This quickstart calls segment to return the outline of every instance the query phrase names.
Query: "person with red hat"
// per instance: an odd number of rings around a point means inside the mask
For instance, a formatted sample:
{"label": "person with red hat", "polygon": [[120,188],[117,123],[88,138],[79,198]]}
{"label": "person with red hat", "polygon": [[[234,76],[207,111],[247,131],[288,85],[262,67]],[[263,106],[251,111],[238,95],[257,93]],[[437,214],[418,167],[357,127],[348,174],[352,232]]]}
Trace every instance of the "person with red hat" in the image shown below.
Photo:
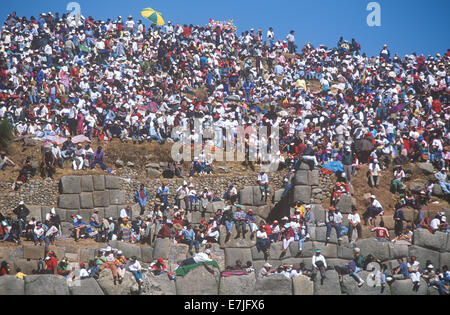
{"label": "person with red hat", "polygon": [[280,229],[279,222],[276,220],[274,220],[271,226],[271,233],[269,237],[271,242],[276,242],[280,240]]}
{"label": "person with red hat", "polygon": [[57,273],[57,271],[58,261],[54,252],[53,251],[49,251],[47,255],[48,255],[45,259],[46,267],[46,271],[45,269],[46,274],[52,274],[56,275]]}
{"label": "person with red hat", "polygon": [[163,258],[161,257],[159,257],[156,262],[151,264],[150,269],[151,272],[156,276],[160,275],[163,273],[168,273],[168,269]]}

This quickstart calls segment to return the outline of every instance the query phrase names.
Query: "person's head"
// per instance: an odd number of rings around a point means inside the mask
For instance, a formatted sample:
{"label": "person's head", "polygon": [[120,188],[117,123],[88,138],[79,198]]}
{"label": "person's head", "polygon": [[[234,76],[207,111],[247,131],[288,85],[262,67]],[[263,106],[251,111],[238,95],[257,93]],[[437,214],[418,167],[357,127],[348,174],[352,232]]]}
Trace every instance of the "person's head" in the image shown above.
{"label": "person's head", "polygon": [[159,259],[158,257],[157,263],[161,265],[164,265],[164,260],[161,256]]}
{"label": "person's head", "polygon": [[100,152],[102,151],[102,147],[100,146],[98,146],[97,151]]}
{"label": "person's head", "polygon": [[316,256],[320,256],[321,254],[321,250],[319,249],[317,249],[315,253]]}
{"label": "person's head", "polygon": [[411,261],[414,262],[416,261],[416,256],[411,256]]}
{"label": "person's head", "polygon": [[443,272],[447,272],[448,271],[448,267],[449,266],[446,265],[442,266],[442,268]]}
{"label": "person's head", "polygon": [[384,227],[384,221],[381,221],[379,225],[380,227]]}
{"label": "person's head", "polygon": [[253,266],[253,265],[251,261],[247,261],[246,265],[248,269],[249,268]]}
{"label": "person's head", "polygon": [[17,267],[16,269],[16,273],[20,273],[22,271],[20,267]]}
{"label": "person's head", "polygon": [[355,256],[359,256],[360,254],[360,249],[359,248],[355,248],[354,250],[354,254]]}
{"label": "person's head", "polygon": [[270,263],[266,263],[265,262],[264,267],[267,271],[271,270],[269,269],[272,268],[272,265],[268,264]]}
{"label": "person's head", "polygon": [[397,261],[399,264],[403,263],[403,259],[402,258],[398,258]]}

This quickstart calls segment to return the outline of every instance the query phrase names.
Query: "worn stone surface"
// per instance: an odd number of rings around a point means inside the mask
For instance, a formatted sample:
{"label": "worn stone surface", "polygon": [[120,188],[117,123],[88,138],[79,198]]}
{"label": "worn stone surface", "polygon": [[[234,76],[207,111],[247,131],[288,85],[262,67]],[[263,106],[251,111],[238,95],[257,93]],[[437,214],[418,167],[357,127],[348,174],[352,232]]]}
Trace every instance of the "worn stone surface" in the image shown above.
{"label": "worn stone surface", "polygon": [[385,261],[390,259],[389,249],[389,245],[386,241],[385,243],[377,241],[374,237],[370,239],[366,239],[360,240],[359,241],[355,243],[355,247],[357,247],[361,249],[361,254],[364,256],[371,254],[378,259],[382,260],[380,261]]}
{"label": "worn stone surface", "polygon": [[176,280],[176,289],[177,295],[217,295],[219,291],[220,272],[215,268],[210,268],[214,271],[214,275],[210,274],[203,266],[191,270],[188,274],[183,277],[178,276]]}
{"label": "worn stone surface", "polygon": [[121,180],[119,177],[113,176],[105,176],[105,189],[110,190],[117,190],[121,188]]}
{"label": "worn stone surface", "polygon": [[440,266],[440,260],[439,253],[435,251],[417,246],[414,245],[409,247],[409,257],[414,256],[416,256],[417,260],[418,261],[422,264],[426,264],[424,263],[429,259],[436,268]]}
{"label": "worn stone surface", "polygon": [[445,250],[446,248],[448,235],[445,233],[437,231],[435,234],[430,233],[427,229],[416,229],[414,236],[414,244],[418,246],[423,247],[430,249],[437,250]]}
{"label": "worn stone surface", "polygon": [[255,273],[251,273],[247,275],[226,277],[221,277],[220,290],[219,295],[231,295],[235,296],[246,295],[254,295],[255,291],[256,283]]}
{"label": "worn stone surface", "polygon": [[83,175],[85,176],[81,176],[81,191],[84,192],[92,192],[94,191],[93,178],[91,175]]}
{"label": "worn stone surface", "polygon": [[271,275],[271,276],[256,280],[255,291],[255,295],[292,295],[293,293],[292,284],[292,280],[282,275]]}
{"label": "worn stone surface", "polygon": [[28,245],[24,245],[23,248],[23,258],[26,259],[35,259],[37,260],[44,257],[44,250],[45,252],[44,246],[38,246]]}
{"label": "worn stone surface", "polygon": [[337,272],[333,270],[329,270],[325,272],[326,277],[324,281],[322,286],[320,282],[321,276],[319,272],[314,282],[314,295],[341,295],[341,289]]}
{"label": "worn stone surface", "polygon": [[105,176],[103,175],[94,175],[92,176],[93,182],[93,187],[95,191],[104,191],[105,189]]}
{"label": "worn stone surface", "polygon": [[309,186],[295,186],[291,191],[291,203],[295,203],[299,201],[300,201],[307,204],[310,203],[311,199],[311,187]]}
{"label": "worn stone surface", "polygon": [[16,277],[12,275],[7,275],[0,277],[0,296],[13,295],[24,295],[25,291],[24,280],[19,279]]}
{"label": "worn stone surface", "polygon": [[293,283],[293,294],[296,295],[313,295],[314,293],[314,287],[313,283],[310,279],[309,277],[301,275],[300,275],[298,276],[297,276],[292,279]]}
{"label": "worn stone surface", "polygon": [[153,254],[153,258],[156,259],[157,259],[161,257],[166,260],[168,259],[169,255],[169,245],[170,241],[168,238],[164,239],[160,238],[157,238],[154,244]]}
{"label": "worn stone surface", "polygon": [[243,238],[241,233],[240,238],[236,239],[237,234],[235,226],[231,232],[231,236],[227,242],[226,241],[226,230],[225,226],[221,225],[220,228],[220,235],[219,242],[221,246],[221,247],[226,248],[230,247],[233,248],[250,248],[256,245],[256,237],[253,238],[253,240],[250,239],[251,233],[247,232],[245,236],[245,238]]}
{"label": "worn stone surface", "polygon": [[251,249],[249,248],[225,248],[225,262],[226,266],[235,266],[237,260],[241,260],[242,264],[245,265],[247,261],[252,261],[252,256]]}
{"label": "worn stone surface", "polygon": [[80,199],[79,195],[75,194],[62,194],[58,196],[58,207],[64,209],[79,209],[80,207]]}
{"label": "worn stone surface", "polygon": [[141,295],[176,295],[176,286],[175,281],[168,278],[167,274],[163,274],[155,277],[152,273],[148,272],[143,275],[143,282]]}
{"label": "worn stone surface", "polygon": [[81,193],[81,177],[79,176],[63,176],[60,181],[61,193],[66,194],[77,194]]}
{"label": "worn stone surface", "polygon": [[81,280],[80,280],[73,283],[73,285],[69,285],[69,290],[71,295],[78,295],[76,296],[83,295],[104,295],[104,293],[101,288],[97,282],[97,281],[92,278]]}
{"label": "worn stone surface", "polygon": [[125,196],[125,192],[120,190],[115,190],[113,191],[109,191],[110,200],[110,204],[115,205],[120,205],[125,204],[126,201]]}
{"label": "worn stone surface", "polygon": [[93,197],[94,207],[106,207],[110,206],[110,192],[108,191],[96,191],[93,193]]}
{"label": "worn stone surface", "polygon": [[94,208],[93,198],[92,193],[84,193],[80,194],[80,208],[83,209],[90,209]]}
{"label": "worn stone surface", "polygon": [[341,284],[342,292],[349,295],[386,295],[386,296],[390,295],[390,287],[386,286],[383,293],[381,293],[381,286],[375,282],[375,288],[371,281],[367,282],[368,277],[370,273],[366,271],[362,271],[358,274],[365,283],[360,287],[358,287],[358,284],[355,279],[348,275],[343,275],[343,280]]}
{"label": "worn stone surface", "polygon": [[125,275],[121,284],[114,285],[113,277],[112,272],[110,269],[105,268],[100,274],[97,282],[100,287],[105,294],[106,295],[134,295],[138,294],[138,286],[134,277],[130,272],[126,271]]}
{"label": "worn stone surface", "polygon": [[392,296],[393,295],[426,295],[427,293],[427,285],[425,281],[426,280],[421,279],[420,282],[420,286],[418,292],[413,291],[413,284],[411,280],[410,279],[406,279],[404,280],[398,280],[394,281],[390,287]]}
{"label": "worn stone surface", "polygon": [[28,275],[25,279],[25,295],[70,295],[66,279],[64,277],[57,275]]}

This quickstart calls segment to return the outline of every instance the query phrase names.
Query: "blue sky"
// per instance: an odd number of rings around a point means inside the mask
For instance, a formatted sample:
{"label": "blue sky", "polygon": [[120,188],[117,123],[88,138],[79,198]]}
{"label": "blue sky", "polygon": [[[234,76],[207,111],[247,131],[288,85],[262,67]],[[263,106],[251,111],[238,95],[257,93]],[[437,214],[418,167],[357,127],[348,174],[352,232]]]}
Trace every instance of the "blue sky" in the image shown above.
{"label": "blue sky", "polygon": [[[265,36],[268,27],[274,27],[276,37],[283,39],[291,29],[296,30],[296,42],[300,47],[309,41],[314,45],[323,44],[334,48],[340,35],[350,41],[354,38],[361,43],[362,51],[371,56],[378,54],[383,44],[388,44],[392,53],[398,52],[402,55],[414,52],[427,55],[446,52],[450,47],[450,20],[447,15],[450,10],[450,0],[377,0],[381,7],[381,27],[369,27],[366,22],[367,16],[371,13],[365,9],[371,0],[249,0],[193,0],[189,1],[175,0],[77,0],[81,7],[82,15],[103,19],[110,18],[114,19],[120,15],[124,17],[130,14],[141,19],[140,12],[143,8],[151,7],[163,13],[165,20],[180,24],[205,25],[212,18],[219,20],[233,19],[239,32],[253,28],[261,28]],[[66,7],[70,0],[20,0],[16,1],[2,1],[0,16],[3,21],[11,11],[16,11],[19,16],[37,16],[40,12],[67,13]]]}

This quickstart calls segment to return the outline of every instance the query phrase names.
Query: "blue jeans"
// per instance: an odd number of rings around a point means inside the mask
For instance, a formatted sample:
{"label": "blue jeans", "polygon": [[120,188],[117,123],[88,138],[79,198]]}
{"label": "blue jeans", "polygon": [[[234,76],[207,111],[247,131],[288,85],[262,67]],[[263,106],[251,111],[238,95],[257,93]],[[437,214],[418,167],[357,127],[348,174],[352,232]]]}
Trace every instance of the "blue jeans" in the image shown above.
{"label": "blue jeans", "polygon": [[226,220],[225,223],[226,228],[228,232],[231,232],[233,228],[234,222],[235,221],[230,221]]}
{"label": "blue jeans", "polygon": [[35,242],[40,241],[38,242],[44,241],[44,234],[39,237],[35,234],[33,234],[33,237]]}
{"label": "blue jeans", "polygon": [[106,170],[106,166],[103,162],[99,160],[96,160],[92,163],[91,168],[92,169],[94,169],[97,163],[98,164],[101,166],[102,170]]}
{"label": "blue jeans", "polygon": [[142,272],[135,271],[131,271],[135,277],[137,281],[140,281],[142,278]]}
{"label": "blue jeans", "polygon": [[440,185],[442,189],[445,194],[450,194],[450,183],[444,182],[439,182]]}
{"label": "blue jeans", "polygon": [[197,240],[192,240],[186,239],[181,242],[183,243],[189,245],[189,250],[193,250],[192,249],[194,246],[197,252],[199,249],[199,241]]}
{"label": "blue jeans", "polygon": [[298,242],[299,250],[300,251],[301,251],[303,247],[303,243],[304,243],[306,238],[301,238],[301,240],[300,238]]}
{"label": "blue jeans", "polygon": [[358,267],[357,266],[355,270],[353,273],[349,274],[354,277],[359,281],[357,282],[361,282],[361,278],[358,274],[362,269]]}
{"label": "blue jeans", "polygon": [[[336,231],[337,236],[338,240],[341,236],[341,228],[340,224],[336,223],[334,227]],[[327,228],[326,237],[329,238],[331,234],[331,231],[333,227],[331,224],[332,223],[327,223]]]}
{"label": "blue jeans", "polygon": [[259,253],[261,251],[267,251],[265,250],[270,249],[270,241],[271,240],[267,239],[258,238],[256,242],[256,247]]}

